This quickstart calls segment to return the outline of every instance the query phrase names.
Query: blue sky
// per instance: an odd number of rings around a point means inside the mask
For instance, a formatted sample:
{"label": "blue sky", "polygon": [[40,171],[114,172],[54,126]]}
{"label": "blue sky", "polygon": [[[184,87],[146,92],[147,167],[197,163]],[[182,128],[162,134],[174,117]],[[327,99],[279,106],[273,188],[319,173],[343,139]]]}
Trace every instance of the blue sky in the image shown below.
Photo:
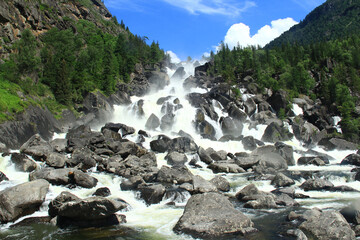
{"label": "blue sky", "polygon": [[122,19],[129,28],[132,33],[147,37],[151,40],[159,41],[160,47],[167,51],[171,51],[183,60],[189,56],[199,59],[206,52],[214,51],[221,41],[227,42],[231,48],[239,42],[243,46],[256,44],[263,45],[279,35],[304,18],[311,10],[325,2],[325,0],[104,0],[105,4],[112,14],[116,16],[119,21]]}

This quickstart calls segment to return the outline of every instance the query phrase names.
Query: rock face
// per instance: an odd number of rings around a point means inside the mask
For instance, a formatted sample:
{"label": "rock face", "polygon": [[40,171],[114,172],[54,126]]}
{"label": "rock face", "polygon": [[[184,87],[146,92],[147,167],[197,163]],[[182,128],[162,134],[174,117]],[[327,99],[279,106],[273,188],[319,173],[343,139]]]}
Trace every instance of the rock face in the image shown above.
{"label": "rock face", "polygon": [[342,215],[337,211],[325,211],[321,212],[320,210],[314,209],[307,211],[304,215],[306,221],[302,223],[299,227],[306,235],[309,239],[328,240],[336,240],[340,239],[347,240],[355,240],[355,233]]}
{"label": "rock face", "polygon": [[24,183],[4,190],[0,192],[0,203],[1,201],[0,210],[0,223],[12,222],[22,216],[35,212],[41,205],[44,201],[49,188],[49,183],[44,180],[36,180],[36,181]]}
{"label": "rock face", "polygon": [[231,234],[245,234],[254,230],[252,221],[238,210],[236,210],[229,200],[223,195],[216,193],[206,193],[202,194],[198,194],[191,197],[188,201],[185,208],[184,213],[174,228],[175,232],[189,234],[196,238],[211,237],[219,237]]}

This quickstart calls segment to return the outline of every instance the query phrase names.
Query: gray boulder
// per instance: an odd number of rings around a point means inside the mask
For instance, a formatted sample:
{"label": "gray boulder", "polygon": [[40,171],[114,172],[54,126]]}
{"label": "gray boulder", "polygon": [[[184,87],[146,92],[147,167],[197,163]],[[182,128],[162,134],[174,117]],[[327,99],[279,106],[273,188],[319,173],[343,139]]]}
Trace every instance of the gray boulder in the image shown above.
{"label": "gray boulder", "polygon": [[272,122],[271,124],[267,126],[261,140],[265,142],[269,142],[273,143],[278,142],[290,140],[293,136],[293,134],[289,132],[289,130],[285,128],[286,127],[280,125],[275,122]]}
{"label": "gray boulder", "polygon": [[26,155],[22,153],[12,153],[11,156],[11,160],[15,165],[15,169],[19,171],[26,172],[31,172],[36,169],[37,169],[37,164]]}
{"label": "gray boulder", "polygon": [[48,214],[49,212],[49,216],[54,217],[58,215],[59,210],[61,206],[67,202],[69,202],[80,201],[81,199],[75,195],[69,192],[63,191],[65,192],[62,192],[54,199],[50,202],[48,206],[49,207]]}
{"label": "gray boulder", "polygon": [[348,206],[342,209],[341,212],[341,213],[349,223],[352,223],[356,225],[360,225],[360,201],[358,200],[356,200]]}
{"label": "gray boulder", "polygon": [[347,156],[341,161],[341,165],[351,165],[360,166],[360,155],[358,154],[351,154]]}
{"label": "gray boulder", "polygon": [[6,189],[0,192],[0,200],[1,204],[0,209],[0,222],[3,223],[11,222],[25,215],[30,214],[38,210],[41,205],[44,201],[49,188],[49,183],[44,180],[36,180],[38,181],[29,182],[25,183],[12,187]]}
{"label": "gray boulder", "polygon": [[225,178],[220,176],[218,176],[214,177],[214,178],[210,180],[210,184],[211,183],[216,186],[219,191],[225,192],[229,192],[230,190],[230,184]]}
{"label": "gray boulder", "polygon": [[309,239],[328,240],[336,240],[340,239],[345,240],[352,240],[356,239],[355,236],[355,232],[351,228],[349,224],[341,214],[337,211],[332,210],[330,211],[321,211],[317,209],[312,209],[314,210],[309,210],[302,215],[307,219],[301,224],[300,223],[299,229],[303,231]]}
{"label": "gray boulder", "polygon": [[50,153],[46,160],[47,165],[51,167],[58,168],[63,168],[65,165],[68,159],[67,158],[65,155],[59,153],[53,152],[54,153]]}
{"label": "gray boulder", "polygon": [[174,228],[175,232],[188,234],[196,238],[220,237],[225,235],[234,234],[245,234],[254,231],[254,225],[250,219],[242,213],[236,209],[226,197],[217,193],[205,193],[195,195],[190,198],[185,207],[184,212]]}
{"label": "gray boulder", "polygon": [[171,142],[169,146],[169,151],[173,151],[181,153],[195,153],[198,151],[198,147],[196,143],[191,139],[187,137],[177,137],[179,138],[174,138]]}
{"label": "gray boulder", "polygon": [[150,142],[150,146],[152,151],[158,152],[162,153],[167,151],[168,150],[170,145],[172,141],[171,138],[168,137],[164,135],[160,135],[156,137],[156,139]]}
{"label": "gray boulder", "polygon": [[238,108],[235,104],[230,104],[228,111],[229,116],[236,120],[238,120],[240,122],[244,122],[247,118],[247,114],[243,111]]}
{"label": "gray boulder", "polygon": [[158,173],[157,178],[158,181],[164,183],[174,183],[178,184],[187,183],[192,183],[193,179],[193,175],[188,169],[186,166],[180,167],[173,167],[171,168],[166,166],[162,166]]}
{"label": "gray boulder", "polygon": [[270,183],[276,187],[285,187],[290,186],[295,184],[295,181],[292,179],[288,177],[282,173],[279,173],[275,175],[275,178]]}
{"label": "gray boulder", "polygon": [[286,170],[288,167],[287,162],[283,157],[278,154],[274,152],[269,153],[264,155],[257,156],[259,159],[259,161],[256,167],[255,166],[255,171],[259,173],[269,173]]}
{"label": "gray boulder", "polygon": [[194,177],[193,175],[193,194],[196,193],[216,192],[218,190],[216,186],[210,182],[206,180],[200,176],[199,175],[195,175]]}
{"label": "gray boulder", "polygon": [[55,139],[51,141],[50,140],[50,144],[55,152],[62,153],[66,152],[67,148],[67,143],[68,143],[67,139]]}
{"label": "gray boulder", "polygon": [[43,139],[41,137],[39,134],[37,134],[33,136],[26,142],[20,147],[20,152],[31,156],[37,161],[45,161],[47,157],[48,154],[53,151],[53,149],[51,145]]}
{"label": "gray boulder", "polygon": [[330,190],[335,186],[330,182],[324,179],[321,179],[317,178],[315,179],[310,179],[306,180],[303,184],[299,185],[301,186],[299,187],[305,191],[315,191]]}
{"label": "gray boulder", "polygon": [[215,173],[242,173],[246,172],[245,170],[238,165],[234,163],[230,162],[220,161],[219,162],[215,162],[211,163],[208,167],[209,168]]}
{"label": "gray boulder", "polygon": [[183,166],[188,160],[187,156],[183,153],[175,152],[170,152],[165,158],[166,161],[167,159],[167,164],[171,165],[172,166]]}
{"label": "gray boulder", "polygon": [[163,197],[165,194],[166,189],[165,188],[162,184],[142,184],[138,186],[138,191],[139,189],[141,198],[145,200],[145,201],[148,205],[160,203],[163,198]]}
{"label": "gray boulder", "polygon": [[151,114],[147,121],[145,125],[145,128],[149,130],[154,130],[160,126],[160,121],[158,117],[154,114]]}
{"label": "gray boulder", "polygon": [[125,191],[130,190],[136,190],[140,184],[145,184],[145,183],[144,179],[140,176],[134,176],[127,179],[123,180],[120,185],[121,189],[121,190]]}

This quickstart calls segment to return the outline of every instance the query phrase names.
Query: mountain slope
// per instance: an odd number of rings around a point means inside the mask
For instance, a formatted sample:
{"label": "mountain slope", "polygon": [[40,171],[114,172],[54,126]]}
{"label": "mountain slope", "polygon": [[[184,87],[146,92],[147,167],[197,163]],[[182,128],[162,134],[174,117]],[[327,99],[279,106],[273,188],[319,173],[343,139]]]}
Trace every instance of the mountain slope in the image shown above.
{"label": "mountain slope", "polygon": [[307,15],[305,19],[298,24],[294,26],[288,31],[284,33],[279,37],[268,44],[266,48],[280,47],[283,44],[289,43],[292,44],[296,43],[303,45],[319,42],[337,39],[342,39],[360,31],[360,0],[329,0],[315,9],[309,14]]}

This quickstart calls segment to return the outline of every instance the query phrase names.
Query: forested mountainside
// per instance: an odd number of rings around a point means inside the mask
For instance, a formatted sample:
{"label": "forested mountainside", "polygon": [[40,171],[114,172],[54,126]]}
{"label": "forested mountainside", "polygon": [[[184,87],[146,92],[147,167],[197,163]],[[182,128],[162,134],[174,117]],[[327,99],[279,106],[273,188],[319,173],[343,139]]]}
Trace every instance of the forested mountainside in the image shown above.
{"label": "forested mountainside", "polygon": [[360,0],[327,0],[325,3],[315,9],[309,14],[306,17],[303,21],[296,25],[266,46],[268,48],[280,47],[281,45],[286,43],[304,45],[310,44],[315,42],[328,41],[351,36],[353,34],[357,34],[360,30]]}
{"label": "forested mountainside", "polygon": [[[313,43],[304,46],[296,44],[285,44],[278,48],[268,49],[259,49],[255,47],[242,48],[238,47],[231,50],[224,44],[216,55],[212,55],[212,59],[207,70],[210,75],[215,77],[221,75],[223,79],[232,85],[246,85],[256,94],[265,92],[270,89],[271,91],[286,90],[286,97],[289,104],[293,98],[306,95],[321,106],[327,118],[340,115],[343,119],[340,123],[344,137],[349,140],[359,141],[360,125],[359,97],[360,89],[360,34],[350,37],[324,42]],[[291,103],[286,106],[276,109],[278,116],[284,119],[291,114]],[[325,128],[320,119],[317,117],[311,121],[321,129]]]}
{"label": "forested mountainside", "polygon": [[154,42],[150,45],[146,44],[147,38],[132,34],[122,21],[118,23],[117,19],[112,16],[100,0],[59,1],[41,0],[33,0],[23,1],[0,1],[0,54],[1,58],[0,69],[0,121],[13,119],[15,115],[31,105],[47,106],[54,113],[61,113],[61,109],[72,108],[75,104],[80,105],[88,93],[99,90],[106,95],[116,92],[118,84],[129,83],[135,76],[130,74],[135,71],[135,65],[139,64],[140,69],[144,67],[149,70],[159,69],[159,63],[164,59],[164,52],[159,48],[159,44]]}

